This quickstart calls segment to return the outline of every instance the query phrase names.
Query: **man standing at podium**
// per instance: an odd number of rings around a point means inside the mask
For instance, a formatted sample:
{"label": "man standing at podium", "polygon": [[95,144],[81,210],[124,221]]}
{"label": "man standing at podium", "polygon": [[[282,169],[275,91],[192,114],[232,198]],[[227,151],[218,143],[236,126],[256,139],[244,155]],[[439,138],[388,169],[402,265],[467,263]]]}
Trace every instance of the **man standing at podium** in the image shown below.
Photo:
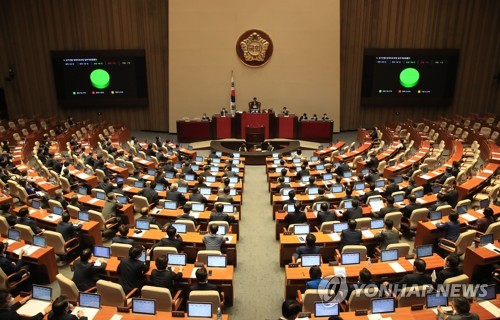
{"label": "man standing at podium", "polygon": [[249,102],[249,109],[250,113],[259,113],[261,108],[261,102],[257,101],[257,98],[255,97],[254,96],[253,101]]}

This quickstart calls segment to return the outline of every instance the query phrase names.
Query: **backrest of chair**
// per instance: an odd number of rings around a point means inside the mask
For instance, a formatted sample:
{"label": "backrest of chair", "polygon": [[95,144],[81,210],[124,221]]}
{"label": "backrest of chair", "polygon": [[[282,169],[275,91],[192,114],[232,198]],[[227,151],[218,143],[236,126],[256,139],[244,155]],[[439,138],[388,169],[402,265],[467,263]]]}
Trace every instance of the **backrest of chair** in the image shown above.
{"label": "backrest of chair", "polygon": [[354,220],[357,222],[356,228],[359,229],[366,229],[370,228],[370,224],[372,219],[368,217],[364,217],[362,218],[358,218]]}
{"label": "backrest of chair", "polygon": [[78,219],[78,214],[80,210],[78,207],[72,205],[68,205],[66,208],[68,212],[69,213],[71,218],[76,219]]}
{"label": "backrest of chair", "polygon": [[193,221],[189,220],[179,219],[174,222],[186,225],[186,231],[189,232],[194,232],[196,231],[196,227]]}
{"label": "backrest of chair", "polygon": [[[416,192],[423,191],[423,187],[422,186],[418,186],[420,187],[413,188],[410,193],[410,194],[414,195]],[[419,171],[421,170],[417,170],[415,171]]]}
{"label": "backrest of chair", "polygon": [[398,307],[405,307],[414,305],[418,304],[422,305],[425,304],[426,298],[424,293],[433,288],[428,285],[422,285],[420,286],[410,286],[403,288],[398,297]]}
{"label": "backrest of chair", "polygon": [[174,247],[156,247],[153,252],[152,260],[156,260],[156,258],[162,255],[167,255],[170,253],[178,253],[177,249]]}
{"label": "backrest of chair", "polygon": [[115,307],[124,305],[125,294],[123,289],[121,285],[110,281],[102,280],[98,280],[96,285],[97,287],[97,293],[101,295],[101,304],[107,306],[111,306]]}
{"label": "backrest of chair", "polygon": [[382,196],[380,195],[375,195],[373,196],[369,196],[366,201],[367,204],[369,204],[372,199],[380,199],[378,200],[382,201]]}
{"label": "backrest of chair", "polygon": [[416,229],[417,225],[419,221],[426,221],[428,220],[429,210],[426,208],[424,208],[414,209],[410,217],[410,229]]}
{"label": "backrest of chair", "polygon": [[59,285],[61,293],[67,296],[69,301],[73,302],[78,301],[79,291],[75,283],[61,273],[56,274],[56,279]]}
{"label": "backrest of chair", "polygon": [[134,195],[132,199],[133,204],[135,213],[136,212],[140,212],[142,208],[150,206],[149,205],[149,203],[146,197],[137,195]]}
{"label": "backrest of chair", "polygon": [[453,176],[449,176],[451,177],[448,177],[445,181],[443,185],[452,186],[455,181],[456,178]]}
{"label": "backrest of chair", "polygon": [[19,193],[18,188],[17,182],[16,182],[13,180],[9,180],[7,181],[9,188],[9,194],[14,197],[14,196],[18,196]]}
{"label": "backrest of chair", "polygon": [[146,299],[151,299],[156,300],[156,311],[172,312],[172,297],[169,289],[160,287],[150,286],[147,285],[142,287],[141,292],[141,298]]}
{"label": "backrest of chair", "polygon": [[470,280],[468,276],[464,274],[461,274],[461,275],[449,278],[445,280],[443,284],[445,285],[450,284],[469,284],[470,282]]}
{"label": "backrest of chair", "polygon": [[111,254],[112,256],[121,257],[128,257],[129,255],[129,251],[132,246],[133,245],[128,244],[118,243],[112,243],[110,246],[111,250]]}
{"label": "backrest of chair", "polygon": [[65,248],[64,246],[65,242],[63,237],[61,233],[53,231],[46,230],[43,234],[46,238],[47,246],[53,247],[54,248],[54,252],[58,255],[62,255],[66,254]]}
{"label": "backrest of chair", "polygon": [[[134,186],[134,183],[140,180],[136,179],[138,178],[131,177],[127,177],[126,183],[127,185]],[[120,160],[119,162],[121,162]]]}
{"label": "backrest of chair", "polygon": [[396,230],[398,230],[401,228],[401,224],[402,216],[403,216],[401,212],[390,212],[385,215],[384,220],[385,221],[389,220],[393,221],[393,225]]}
{"label": "backrest of chair", "polygon": [[216,314],[221,302],[220,297],[218,291],[214,290],[193,290],[189,295],[189,301],[192,302],[201,302],[212,303],[212,314]]}
{"label": "backrest of chair", "polygon": [[3,269],[0,268],[0,290],[9,290],[11,289],[9,285],[8,287],[7,280],[7,276],[3,270]]}
{"label": "backrest of chair", "polygon": [[472,243],[476,235],[476,231],[474,230],[469,230],[461,233],[456,242],[457,247],[456,248],[456,254],[461,256]]}
{"label": "backrest of chair", "polygon": [[437,206],[436,211],[440,211],[442,212],[442,216],[448,216],[451,212],[452,211],[452,207],[449,205],[443,205],[438,207]]}
{"label": "backrest of chair", "polygon": [[222,255],[221,251],[217,250],[202,250],[198,251],[196,260],[199,262],[204,263],[205,265],[207,264],[207,260],[209,255]]}
{"label": "backrest of chair", "polygon": [[58,206],[61,207],[62,207],[62,206],[61,202],[56,200],[51,199],[48,201],[50,209],[53,213],[54,209],[54,207]]}
{"label": "backrest of chair", "polygon": [[208,230],[209,232],[211,224],[212,225],[223,226],[225,227],[226,233],[229,233],[229,223],[226,221],[210,221],[208,224],[207,228],[207,232]]}
{"label": "backrest of chair", "polygon": [[99,182],[103,181],[106,176],[103,170],[101,169],[96,169],[95,172],[95,174]]}
{"label": "backrest of chair", "polygon": [[0,217],[0,234],[5,237],[9,236],[8,235],[8,231],[10,228],[8,222],[5,217],[1,216]]}
{"label": "backrest of chair", "polygon": [[[133,174],[135,170],[135,167],[133,163],[129,161],[125,161],[125,165],[129,172],[129,174]],[[130,148],[133,149],[134,149],[135,152],[135,148]]]}
{"label": "backrest of chair", "polygon": [[410,245],[406,243],[396,243],[392,244],[389,244],[386,249],[388,250],[393,249],[397,249],[398,251],[398,258],[402,258],[406,257],[409,253],[410,249]]}
{"label": "backrest of chair", "polygon": [[367,256],[367,250],[366,246],[362,245],[347,245],[343,247],[342,252],[343,253],[360,253],[360,261],[366,260]]}
{"label": "backrest of chair", "polygon": [[21,202],[25,204],[28,204],[29,202],[29,197],[27,191],[23,187],[19,186],[18,187],[18,197]]}
{"label": "backrest of chair", "polygon": [[303,299],[302,312],[309,312],[313,313],[315,310],[315,302],[319,301],[323,301],[324,297],[326,297],[330,294],[328,289],[307,289],[303,294]]}
{"label": "backrest of chair", "polygon": [[61,177],[59,178],[60,184],[64,192],[69,193],[71,190],[71,186],[67,178],[65,177]]}
{"label": "backrest of chair", "polygon": [[465,205],[467,206],[467,209],[470,209],[471,205],[471,200],[467,199],[463,199],[465,200],[458,201],[456,206],[455,209],[460,206]]}
{"label": "backrest of chair", "polygon": [[340,223],[340,221],[326,221],[321,224],[320,230],[321,232],[328,231],[333,231],[333,224],[338,223]]}
{"label": "backrest of chair", "polygon": [[349,298],[349,311],[363,310],[370,310],[371,306],[371,301],[373,298],[378,296],[379,290],[377,286],[370,287],[361,289],[355,289],[351,294]]}
{"label": "backrest of chair", "polygon": [[500,238],[500,220],[499,222],[495,222],[489,225],[485,233],[488,234],[493,234],[495,240],[499,240]]}
{"label": "backrest of chair", "polygon": [[20,232],[20,238],[26,242],[31,244],[32,242],[33,236],[35,235],[30,227],[26,225],[20,224],[19,223],[14,225],[14,228]]}
{"label": "backrest of chair", "polygon": [[105,228],[105,221],[103,216],[102,213],[94,210],[90,210],[88,211],[90,220],[98,222],[100,230],[104,230]]}

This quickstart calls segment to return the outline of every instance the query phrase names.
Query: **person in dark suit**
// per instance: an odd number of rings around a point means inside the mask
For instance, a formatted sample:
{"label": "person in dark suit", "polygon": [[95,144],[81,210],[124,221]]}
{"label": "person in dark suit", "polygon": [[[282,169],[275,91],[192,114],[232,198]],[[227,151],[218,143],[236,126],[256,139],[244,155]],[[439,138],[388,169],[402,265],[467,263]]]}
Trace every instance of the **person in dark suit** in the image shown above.
{"label": "person in dark suit", "polygon": [[408,219],[410,218],[413,211],[417,209],[421,208],[421,205],[417,203],[416,204],[416,199],[415,195],[410,195],[408,198],[409,202],[410,203],[400,210],[405,218]]}
{"label": "person in dark suit", "polygon": [[426,268],[426,262],[421,259],[415,259],[413,266],[413,273],[405,275],[397,284],[400,285],[411,286],[415,285],[418,286],[427,284],[432,286],[433,282],[430,275],[425,274]]}
{"label": "person in dark suit", "polygon": [[385,250],[389,244],[392,244],[399,243],[399,233],[397,230],[393,229],[393,221],[391,220],[386,220],[385,223],[385,229],[382,231],[375,234],[374,238],[375,240],[380,242],[380,248],[381,250]]}
{"label": "person in dark suit", "polygon": [[225,186],[223,190],[223,194],[219,194],[217,200],[217,202],[225,202],[229,203],[234,204],[234,200],[232,196],[230,194],[230,188],[229,186]]}
{"label": "person in dark suit", "polygon": [[345,211],[344,210],[343,217],[348,220],[349,220],[361,218],[363,217],[363,212],[361,207],[359,207],[359,202],[357,199],[353,199],[355,200],[352,200],[352,208],[350,208]]}
{"label": "person in dark suit", "polygon": [[296,195],[296,191],[292,189],[288,193],[288,199],[283,201],[283,205],[294,205],[296,201],[295,197]]}
{"label": "person in dark suit", "polygon": [[194,202],[198,202],[206,204],[208,202],[204,195],[200,194],[200,190],[196,187],[194,188],[193,189],[191,194],[189,197],[189,201]]}
{"label": "person in dark suit", "polygon": [[438,207],[446,205],[448,205],[448,204],[445,199],[445,195],[442,193],[438,193],[436,197],[437,197],[437,202],[429,207],[429,211],[436,211]]}
{"label": "person in dark suit", "polygon": [[118,282],[122,286],[125,293],[128,294],[132,289],[137,288],[141,289],[145,282],[145,274],[149,269],[150,261],[143,262],[139,260],[141,255],[144,250],[144,247],[140,245],[134,245],[129,251],[129,257],[123,258],[120,262],[118,266],[117,271],[119,277]]}
{"label": "person in dark suit", "polygon": [[301,166],[301,170],[299,171],[297,171],[296,176],[297,180],[303,179],[302,178],[302,177],[311,175],[310,174],[310,172],[305,163],[304,162]]}
{"label": "person in dark suit", "polygon": [[394,177],[389,177],[388,180],[389,184],[385,189],[384,194],[383,194],[385,198],[392,195],[392,193],[399,191],[399,185],[395,183]]}
{"label": "person in dark suit", "polygon": [[[21,271],[21,269],[28,269],[28,266],[23,263],[22,258],[24,254],[24,250],[20,251],[19,258],[16,263],[10,259],[6,256],[5,251],[7,249],[8,243],[6,242],[0,242],[0,269],[4,272],[6,276],[11,276],[13,281],[19,280],[22,278],[22,274],[15,275],[16,273]],[[16,288],[23,291],[27,290],[27,291],[31,290],[31,286],[24,283],[20,283]]]}
{"label": "person in dark suit", "polygon": [[453,208],[455,208],[458,202],[459,196],[458,192],[456,189],[456,182],[454,182],[452,187],[446,186],[443,187],[445,195],[445,201]]}
{"label": "person in dark suit", "polygon": [[33,233],[38,234],[44,231],[44,229],[39,228],[37,225],[36,221],[33,220],[29,218],[29,209],[26,207],[24,207],[19,210],[18,215],[17,224],[22,224],[28,226],[32,229]]}
{"label": "person in dark suit", "polygon": [[205,165],[204,167],[203,165],[203,172],[201,172],[199,176],[205,178],[205,180],[207,176],[212,176],[212,173],[210,171],[210,167],[209,165]]}
{"label": "person in dark suit", "polygon": [[165,172],[162,170],[158,170],[156,173],[154,181],[157,183],[155,184],[161,184],[165,187],[167,187],[169,186],[169,182],[165,177]]}
{"label": "person in dark suit", "polygon": [[41,311],[31,317],[22,316],[17,313],[16,310],[18,308],[23,304],[27,302],[32,296],[28,296],[11,306],[11,301],[12,303],[13,298],[11,294],[8,290],[0,290],[0,318],[7,320],[42,320],[46,314],[50,312],[52,308],[51,304]]}
{"label": "person in dark suit", "polygon": [[207,186],[206,182],[205,184],[205,179],[202,175],[198,176],[197,181],[193,188],[193,190],[196,189],[206,188]]}
{"label": "person in dark suit", "polygon": [[[467,298],[463,297],[455,297],[452,302],[452,308],[454,309],[454,313],[446,318],[448,320],[478,320],[480,319],[477,313],[470,313],[470,304]],[[440,305],[437,310],[439,315],[445,314]]]}
{"label": "person in dark suit", "polygon": [[249,102],[249,109],[250,113],[256,113],[260,112],[261,106],[261,102],[258,101],[256,97],[255,96],[251,102]]}
{"label": "person in dark suit", "polygon": [[11,204],[7,201],[0,204],[0,216],[2,216],[6,219],[9,226],[12,226],[16,224],[16,216],[11,213]]}
{"label": "person in dark suit", "polygon": [[319,188],[318,189],[318,196],[314,198],[313,203],[320,202],[328,202],[329,200],[329,198],[324,195],[325,193],[325,189],[321,187]]}
{"label": "person in dark suit", "polygon": [[360,230],[356,230],[357,223],[356,220],[352,219],[348,221],[348,229],[346,229],[342,230],[341,235],[341,250],[344,246],[349,245],[358,245],[362,243],[362,234]]}
{"label": "person in dark suit", "polygon": [[140,212],[141,216],[136,220],[139,220],[148,221],[150,225],[157,225],[160,230],[162,227],[162,225],[158,222],[154,216],[152,216],[148,215],[148,207],[143,207]]}
{"label": "person in dark suit", "polygon": [[341,201],[347,200],[354,199],[357,197],[353,196],[352,197],[353,189],[354,188],[348,187],[344,189],[346,190],[345,191],[346,195],[345,196],[341,198]]}
{"label": "person in dark suit", "polygon": [[113,191],[114,187],[109,181],[109,179],[106,175],[106,177],[104,177],[102,181],[98,183],[97,188],[102,189],[106,194]]}
{"label": "person in dark suit", "polygon": [[334,173],[338,175],[339,176],[343,177],[344,176],[344,172],[350,171],[350,169],[348,165],[347,165],[343,159],[340,159],[339,162],[339,167],[338,165],[334,171]]}
{"label": "person in dark suit", "polygon": [[170,187],[170,188],[167,192],[166,200],[174,201],[176,202],[178,206],[185,205],[183,204],[187,201],[186,200],[183,194],[178,191],[178,185],[177,183],[173,183]]}
{"label": "person in dark suit", "polygon": [[281,320],[291,320],[296,319],[299,313],[301,312],[302,308],[298,301],[290,299],[291,300],[285,300],[282,305],[282,316],[278,319]]}
{"label": "person in dark suit", "polygon": [[181,219],[184,220],[190,220],[194,222],[195,226],[198,224],[197,220],[192,216],[190,214],[192,208],[190,204],[185,204],[183,207],[183,214],[176,217],[177,220]]}
{"label": "person in dark suit", "polygon": [[445,231],[445,235],[443,240],[449,240],[455,242],[456,242],[458,238],[460,235],[460,223],[458,219],[459,215],[455,212],[451,212],[449,216],[449,221],[445,223],[442,222],[435,225],[438,231]]}
{"label": "person in dark suit", "polygon": [[399,211],[399,208],[395,207],[394,204],[394,199],[392,196],[388,196],[386,201],[387,203],[387,205],[385,207],[381,208],[377,215],[374,212],[374,215],[378,218],[384,218],[387,213],[395,212]]}
{"label": "person in dark suit", "polygon": [[307,223],[307,219],[306,215],[304,211],[301,211],[301,203],[300,201],[296,201],[293,205],[295,209],[295,212],[288,212],[288,213],[285,217],[285,222],[288,226],[292,224],[298,224]]}
{"label": "person in dark suit", "polygon": [[414,188],[418,187],[417,186],[414,180],[414,179],[409,178],[405,176],[403,179],[408,181],[407,187],[405,189],[405,197],[409,197],[409,196]]}
{"label": "person in dark suit", "polygon": [[359,272],[358,276],[358,280],[356,284],[350,284],[348,287],[348,293],[346,297],[348,298],[354,290],[374,287],[378,286],[372,280],[372,275],[370,271],[366,268],[364,268]]}
{"label": "person in dark suit", "polygon": [[135,244],[135,240],[127,237],[129,229],[130,228],[126,225],[122,224],[121,226],[120,224],[119,231],[118,229],[120,235],[113,237],[112,242],[113,243],[129,244],[133,246]]}
{"label": "person in dark suit", "polygon": [[447,257],[445,259],[445,268],[437,273],[436,278],[436,284],[443,284],[446,279],[454,277],[462,274],[463,272],[461,268],[459,267],[460,261],[459,257],[456,254],[452,253]]}
{"label": "person in dark suit", "polygon": [[371,182],[369,185],[369,191],[367,191],[363,197],[363,202],[366,203],[367,203],[368,198],[372,196],[380,195],[380,192],[376,190],[376,186],[374,182]]}
{"label": "person in dark suit", "polygon": [[299,259],[303,254],[319,254],[320,252],[320,247],[316,245],[316,238],[314,234],[309,233],[306,237],[306,245],[297,247],[295,253],[293,253],[293,258],[294,256],[295,260]]}
{"label": "person in dark suit", "polygon": [[228,114],[228,112],[226,108],[222,108],[220,112],[220,115],[224,117]]}
{"label": "person in dark suit", "polygon": [[453,161],[452,166],[451,172],[452,176],[457,177],[460,171],[460,162],[458,161]]}
{"label": "person in dark suit", "polygon": [[299,121],[307,120],[308,118],[306,113],[302,113],[304,114],[301,116],[300,115]]}
{"label": "person in dark suit", "polygon": [[197,278],[197,283],[191,286],[189,290],[191,292],[195,291],[199,291],[214,290],[219,292],[220,298],[222,302],[223,298],[223,297],[220,290],[219,289],[215,284],[208,283],[208,273],[206,268],[205,267],[201,267],[195,272],[196,280]]}
{"label": "person in dark suit", "polygon": [[210,221],[225,221],[229,223],[230,224],[234,222],[235,220],[234,216],[228,215],[229,214],[223,212],[224,206],[223,204],[219,203],[215,206],[215,211],[210,214],[209,222]]}
{"label": "person in dark suit", "polygon": [[371,169],[378,169],[379,161],[377,158],[375,152],[371,153],[370,158],[366,163],[366,167],[367,167]]}
{"label": "person in dark suit", "polygon": [[173,165],[173,161],[171,160],[167,160],[166,164],[163,169],[164,172],[169,172],[176,173],[177,171]]}
{"label": "person in dark suit", "polygon": [[63,212],[62,217],[62,221],[59,222],[56,227],[56,232],[59,232],[63,237],[65,242],[73,238],[79,234],[82,228],[82,224],[74,225],[70,222],[70,214],[67,212]]}
{"label": "person in dark suit", "polygon": [[84,314],[83,310],[79,310],[76,315],[71,314],[74,307],[70,305],[66,296],[65,295],[61,295],[53,301],[52,306],[52,310],[48,316],[48,320],[86,320],[88,319]]}
{"label": "person in dark suit", "polygon": [[156,185],[156,181],[151,181],[149,187],[144,187],[138,194],[141,196],[147,197],[146,198],[151,207],[157,204],[159,200],[157,191],[155,189]]}
{"label": "person in dark suit", "polygon": [[183,245],[183,241],[182,238],[177,232],[176,228],[172,226],[169,226],[166,231],[167,237],[162,239],[154,244],[151,248],[151,252],[150,250],[151,255],[152,255],[155,248],[160,247],[171,247],[176,248],[178,252],[182,252]]}
{"label": "person in dark suit", "polygon": [[89,262],[92,256],[92,251],[88,247],[82,251],[80,255],[80,259],[76,260],[73,265],[74,271],[72,280],[80,291],[84,291],[96,286],[96,283],[99,279],[99,275],[104,274],[106,267],[106,262],[99,261],[99,263],[93,262]]}
{"label": "person in dark suit", "polygon": [[333,221],[337,220],[337,218],[335,214],[333,212],[329,211],[329,204],[327,203],[323,203],[320,205],[320,209],[321,209],[317,214],[318,224],[321,226],[322,223],[329,221]]}
{"label": "person in dark suit", "polygon": [[483,209],[483,214],[484,216],[478,219],[475,224],[469,224],[467,221],[466,224],[467,224],[469,228],[476,230],[480,232],[485,233],[488,228],[491,224],[495,222],[495,219],[493,215],[494,213],[492,208],[488,207]]}
{"label": "person in dark suit", "polygon": [[155,259],[156,269],[152,271],[150,279],[150,285],[158,287],[167,288],[170,292],[173,298],[175,296],[176,290],[176,281],[180,281],[182,278],[182,272],[183,268],[181,266],[179,272],[175,273],[169,267],[167,270],[168,260],[167,255],[160,255]]}
{"label": "person in dark suit", "polygon": [[195,171],[192,168],[190,163],[186,161],[184,161],[182,165],[181,173],[183,173],[185,175],[189,174],[196,175]]}
{"label": "person in dark suit", "polygon": [[285,182],[285,178],[282,176],[281,176],[277,178],[278,183],[278,187],[277,185],[276,190],[277,194],[279,194],[282,188],[289,188],[291,186],[290,184]]}
{"label": "person in dark suit", "polygon": [[439,184],[444,184],[447,179],[453,176],[452,173],[452,167],[447,166],[445,170],[445,173],[441,176],[437,182]]}

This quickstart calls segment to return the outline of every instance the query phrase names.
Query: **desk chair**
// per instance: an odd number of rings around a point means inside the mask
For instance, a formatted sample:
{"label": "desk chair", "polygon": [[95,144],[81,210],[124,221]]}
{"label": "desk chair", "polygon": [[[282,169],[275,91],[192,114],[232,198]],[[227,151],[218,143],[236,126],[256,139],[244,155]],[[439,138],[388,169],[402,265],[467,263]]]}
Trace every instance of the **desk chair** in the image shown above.
{"label": "desk chair", "polygon": [[477,193],[473,198],[474,200],[479,202],[482,200],[486,199],[490,199],[490,203],[493,203],[497,201],[498,195],[500,191],[500,184],[497,184],[489,188],[489,190],[484,193]]}
{"label": "desk chair", "polygon": [[494,238],[495,240],[499,240],[500,238],[500,220],[499,222],[495,222],[489,225],[485,233],[486,234],[494,234]]}
{"label": "desk chair", "polygon": [[24,204],[28,205],[30,201],[30,199],[33,199],[37,197],[37,195],[35,194],[30,197],[27,192],[22,186],[18,185],[18,200]]}
{"label": "desk chair", "polygon": [[[125,166],[129,172],[130,176],[131,175],[133,174],[135,170],[135,166],[134,166],[133,162],[127,161],[123,161],[125,162]],[[133,154],[137,153],[134,147],[131,147],[130,150]]]}
{"label": "desk chair", "polygon": [[143,151],[138,151],[138,157],[143,158],[141,159],[146,159],[147,157],[145,152]]}
{"label": "desk chair", "polygon": [[392,244],[389,244],[386,249],[386,250],[397,249],[398,251],[398,258],[404,258],[409,255],[410,249],[410,245],[406,243],[396,243]]}
{"label": "desk chair", "polygon": [[201,204],[201,202],[195,201],[186,201],[185,205],[186,204],[187,205],[191,205],[192,206],[194,204]]}
{"label": "desk chair", "polygon": [[339,205],[338,209],[345,209],[345,203],[354,200],[352,199],[348,200],[342,200]]}
{"label": "desk chair", "polygon": [[146,197],[138,195],[134,195],[132,199],[133,206],[135,214],[141,212],[142,209],[150,206],[150,205]]}
{"label": "desk chair", "polygon": [[181,296],[182,291],[180,290],[177,291],[173,300],[169,289],[165,288],[158,287],[146,285],[142,287],[141,292],[141,298],[146,299],[151,299],[156,300],[156,310],[158,311],[171,312],[172,310],[177,311],[181,304],[183,300]]}
{"label": "desk chair", "polygon": [[467,210],[470,210],[471,208],[471,200],[467,199],[463,199],[465,200],[458,201],[458,202],[455,208],[454,207],[455,211],[459,206],[465,205],[467,206]]}
{"label": "desk chair", "polygon": [[[285,229],[285,227],[283,228],[283,232],[292,232],[293,234],[295,226],[307,225],[307,223],[300,223],[298,224],[290,224],[287,229],[286,227]],[[309,228],[310,230],[310,225]]]}
{"label": "desk chair", "polygon": [[207,260],[209,255],[217,255],[221,256],[223,255],[221,251],[215,250],[199,250],[197,254],[196,261],[202,263],[207,264]]}
{"label": "desk chair", "polygon": [[49,177],[49,179],[51,175],[54,178],[58,185],[60,182],[60,178],[59,174],[52,170],[49,170],[50,175]]}
{"label": "desk chair", "polygon": [[173,247],[156,247],[153,251],[152,257],[151,260],[156,260],[156,258],[162,255],[167,255],[170,253],[178,253],[177,249]]}
{"label": "desk chair", "polygon": [[[17,272],[7,276],[4,271],[0,267],[0,290],[10,290],[12,289],[21,283],[29,279],[30,273],[24,269],[22,268]],[[11,279],[15,277],[20,275],[22,277],[18,280],[13,280]]]}
{"label": "desk chair", "polygon": [[129,256],[129,251],[132,246],[133,245],[128,244],[118,243],[112,243],[110,246],[111,251],[111,255],[120,258],[124,258]]}
{"label": "desk chair", "polygon": [[98,182],[102,182],[106,176],[103,170],[101,169],[96,169],[95,172],[95,174],[97,178]]}
{"label": "desk chair", "polygon": [[92,187],[91,192],[92,197],[96,198],[96,196],[97,192],[101,192],[106,194],[104,190],[99,188],[93,188]]}
{"label": "desk chair", "polygon": [[20,225],[19,223],[14,225],[14,229],[18,230],[20,233],[20,238],[26,242],[26,243],[31,244],[32,242],[33,237],[35,234],[29,226],[21,224]]}
{"label": "desk chair", "polygon": [[449,205],[443,205],[436,208],[436,211],[440,211],[442,212],[442,216],[449,216],[452,210],[452,207]]}
{"label": "desk chair", "polygon": [[60,177],[59,179],[60,185],[64,193],[68,193],[71,192],[71,185],[66,177]]}
{"label": "desk chair", "polygon": [[385,160],[381,160],[383,161],[380,161],[377,169],[379,174],[382,175],[383,175],[385,169],[387,165],[387,162]]}
{"label": "desk chair", "polygon": [[176,223],[182,224],[186,225],[186,231],[189,232],[198,232],[200,227],[201,226],[195,226],[194,222],[191,220],[190,220],[179,219],[174,222]]}
{"label": "desk chair", "polygon": [[422,285],[418,286],[412,286],[403,288],[397,296],[393,296],[398,300],[398,308],[405,307],[409,307],[413,305],[425,305],[426,299],[425,292],[432,291],[432,286],[428,285]]}
{"label": "desk chair", "polygon": [[102,213],[94,210],[90,210],[88,211],[90,219],[90,220],[95,221],[99,223],[99,227],[101,231],[105,231],[111,229],[112,229],[118,225],[118,223],[114,217],[111,218],[106,221],[103,216]]}
{"label": "desk chair", "polygon": [[379,289],[377,286],[367,287],[368,288],[357,289],[353,290],[349,298],[346,302],[346,306],[341,305],[345,311],[349,311],[349,312],[353,311],[362,310],[370,310],[371,306],[371,300],[375,297],[379,297]]}
{"label": "desk chair", "polygon": [[368,217],[364,217],[362,218],[358,218],[354,220],[357,222],[356,228],[359,229],[368,229],[370,228],[370,224],[372,220],[372,219]]}
{"label": "desk chair", "polygon": [[62,262],[66,263],[69,255],[79,247],[79,241],[77,237],[72,238],[65,242],[61,233],[53,231],[46,230],[43,234],[46,238],[47,246],[53,247],[56,255],[60,257]]}
{"label": "desk chair", "polygon": [[325,161],[324,161],[325,163],[330,162],[332,162],[332,159],[336,156],[340,155],[340,151],[338,150],[334,150],[330,155],[330,157],[325,157]]}
{"label": "desk chair", "polygon": [[338,249],[335,249],[335,258],[337,262],[341,263],[341,253],[359,253],[360,255],[360,261],[368,260],[367,259],[367,250],[366,246],[362,245],[347,245],[343,247],[342,252],[341,251],[340,253]]}
{"label": "desk chair", "polygon": [[302,308],[302,312],[306,312],[313,313],[315,309],[315,302],[319,301],[323,301],[321,297],[327,297],[331,295],[331,292],[327,289],[308,289],[302,294],[300,290],[297,290],[297,301],[301,304]]}
{"label": "desk chair", "polygon": [[159,162],[156,156],[151,156],[151,160],[154,164],[154,167],[157,168],[158,168],[159,164]]}
{"label": "desk chair", "polygon": [[[413,188],[411,192],[409,193],[413,195],[417,192],[422,191],[423,191],[423,187],[421,186],[419,187]],[[414,172],[419,171],[421,170],[417,170]]]}
{"label": "desk chair", "polygon": [[333,225],[337,223],[340,223],[340,221],[327,221],[322,223],[319,229],[318,228],[316,225],[315,229],[319,232],[333,232]]}
{"label": "desk chair", "polygon": [[[219,307],[223,310],[224,304],[224,300],[220,298],[219,292],[215,290],[194,290],[196,291],[191,291],[189,295],[189,301],[187,302],[201,302],[212,303],[212,314],[216,314]],[[224,298],[224,294],[222,291],[222,295]]]}
{"label": "desk chair", "polygon": [[[78,302],[79,292],[79,291],[76,285],[73,281],[62,274],[58,273],[56,276],[57,284],[58,282],[61,292],[61,294],[63,294],[67,296],[69,301],[73,303],[74,303]],[[83,292],[94,292],[96,291],[96,287],[93,287]]]}
{"label": "desk chair", "polygon": [[[412,174],[410,178],[411,179],[413,179],[414,181],[415,177],[422,175],[422,171],[419,169],[417,170],[415,170]],[[412,190],[412,194],[413,192],[415,190]]]}
{"label": "desk chair", "polygon": [[393,221],[393,225],[396,230],[402,229],[401,228],[401,220],[403,216],[403,214],[402,213],[398,211],[399,212],[391,212],[386,214],[384,218],[384,221],[388,221],[389,220]]}
{"label": "desk chair", "polygon": [[225,233],[232,233],[232,228],[227,221],[210,221],[207,226],[207,231],[208,233],[210,231],[210,227],[211,225],[224,226],[226,231],[228,231]]}
{"label": "desk chair", "polygon": [[467,230],[469,231],[462,232],[458,238],[456,242],[455,242],[442,238],[438,244],[439,247],[449,253],[454,253],[460,256],[464,254],[466,250],[466,248],[470,246],[474,240],[476,234],[476,230]]}
{"label": "desk chair", "polygon": [[418,225],[418,222],[422,221],[426,221],[428,220],[429,210],[425,208],[414,209],[407,223],[406,221],[401,222],[402,227],[406,228],[407,229],[411,232],[416,230]]}
{"label": "desk chair", "polygon": [[49,206],[51,211],[54,212],[54,207],[58,206],[61,207],[62,207],[62,205],[60,201],[50,199],[49,202],[48,200]]}
{"label": "desk chair", "polygon": [[1,216],[0,217],[0,233],[3,237],[7,237],[8,235],[8,231],[10,228],[10,227],[5,217]]}
{"label": "desk chair", "polygon": [[131,307],[131,297],[138,293],[138,288],[134,288],[130,291],[128,295],[125,294],[123,289],[121,285],[110,281],[102,280],[97,280],[97,293],[101,295],[101,305],[110,306],[114,307],[118,306]]}
{"label": "desk chair", "polygon": [[350,169],[353,170],[357,168],[357,163],[361,162],[362,160],[362,156],[358,155],[359,156],[354,157],[353,162],[350,164],[349,165]]}
{"label": "desk chair", "polygon": [[78,212],[83,210],[79,210],[81,209],[77,207],[72,205],[68,205],[66,208],[68,212],[69,213],[71,218],[76,219],[78,219]]}

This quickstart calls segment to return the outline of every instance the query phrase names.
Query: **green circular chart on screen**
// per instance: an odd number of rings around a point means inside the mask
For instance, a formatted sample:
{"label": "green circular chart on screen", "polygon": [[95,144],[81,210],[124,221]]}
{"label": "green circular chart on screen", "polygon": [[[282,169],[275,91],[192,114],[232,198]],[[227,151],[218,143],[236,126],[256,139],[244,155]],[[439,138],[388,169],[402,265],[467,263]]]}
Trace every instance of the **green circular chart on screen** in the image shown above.
{"label": "green circular chart on screen", "polygon": [[401,72],[399,77],[400,79],[400,83],[403,87],[407,88],[411,88],[417,85],[419,80],[420,75],[418,71],[414,68],[406,68]]}
{"label": "green circular chart on screen", "polygon": [[102,69],[97,69],[93,71],[92,71],[90,75],[90,79],[93,86],[98,89],[105,89],[110,83],[110,76],[108,72]]}

